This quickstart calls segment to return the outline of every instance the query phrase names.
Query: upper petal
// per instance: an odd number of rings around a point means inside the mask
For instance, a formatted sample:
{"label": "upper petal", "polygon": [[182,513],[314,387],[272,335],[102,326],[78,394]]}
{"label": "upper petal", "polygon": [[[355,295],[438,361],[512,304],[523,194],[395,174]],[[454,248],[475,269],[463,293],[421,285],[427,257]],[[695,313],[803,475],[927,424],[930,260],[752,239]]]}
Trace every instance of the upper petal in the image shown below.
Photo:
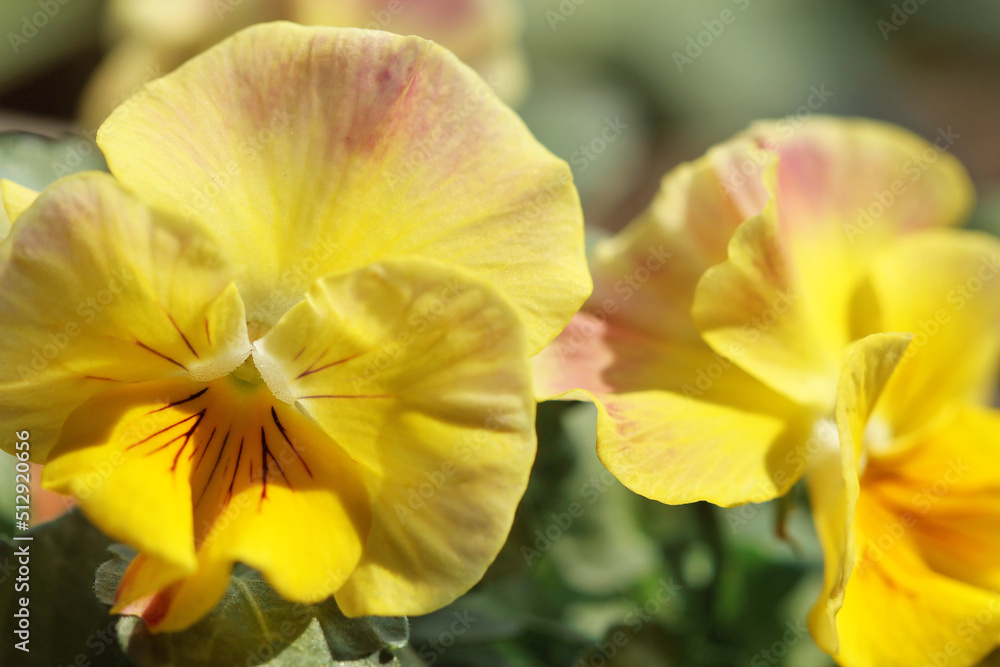
{"label": "upper petal", "polygon": [[[929,226],[957,224],[969,211],[972,201],[971,182],[959,163],[945,151],[949,145],[940,136],[936,145],[898,128],[876,122],[816,117],[800,125],[784,121],[757,124],[737,139],[755,143],[758,149],[745,151],[735,139],[710,153],[723,178],[726,191],[743,210],[752,211],[764,189],[770,200],[757,220],[748,222],[735,234],[727,262],[705,274],[694,303],[695,314],[707,341],[720,352],[739,340],[748,347],[740,364],[763,381],[789,394],[821,402],[832,398],[833,384],[842,351],[847,342],[871,332],[858,327],[853,309],[858,287],[874,254],[900,236]],[[727,293],[742,296],[734,309],[724,301]],[[777,312],[788,299],[796,304],[786,312]]]}
{"label": "upper petal", "polygon": [[781,200],[781,224],[787,234],[798,237],[823,236],[828,228],[853,245],[876,247],[892,236],[922,228],[958,224],[968,215],[974,202],[973,185],[963,166],[949,151],[960,135],[942,127],[930,141],[897,126],[867,119],[812,116],[805,123],[787,119],[756,122],[740,136],[750,139],[762,149],[778,155],[776,191]]}
{"label": "upper petal", "polygon": [[926,230],[901,240],[877,255],[870,270],[869,285],[876,307],[872,308],[872,325],[882,330],[911,331],[915,338],[888,390],[879,411],[897,435],[910,434],[937,417],[949,403],[969,401],[984,403],[996,392],[996,374],[1000,353],[1000,244],[994,237],[979,232],[946,230]]}
{"label": "upper petal", "polygon": [[218,378],[239,364],[249,351],[243,305],[231,279],[231,271],[206,237],[196,228],[156,213],[119,189],[110,175],[92,173],[65,179],[45,191],[19,219],[10,236],[0,246],[0,421],[7,427],[32,431],[32,456],[43,463],[67,415],[89,397],[118,384],[176,375],[202,379]]}
{"label": "upper petal", "polygon": [[525,489],[535,450],[534,404],[522,328],[516,315],[499,292],[470,273],[427,260],[399,259],[319,280],[302,303],[290,310],[274,329],[255,343],[254,359],[276,394],[296,403],[357,461],[372,503],[372,530],[359,566],[335,597],[349,615],[394,615],[427,613],[455,599],[476,583],[504,543],[518,502]]}
{"label": "upper petal", "polygon": [[584,259],[581,211],[568,167],[537,143],[514,113],[498,101],[487,85],[450,53],[423,39],[352,29],[305,28],[288,24],[266,24],[247,29],[151,85],[116,111],[101,128],[98,139],[112,170],[126,185],[153,202],[207,222],[246,271],[239,284],[251,318],[273,325],[319,275],[350,270],[391,256],[414,255],[453,261],[496,283],[512,301],[527,325],[530,350],[537,351],[560,331],[589,292],[590,284]]}

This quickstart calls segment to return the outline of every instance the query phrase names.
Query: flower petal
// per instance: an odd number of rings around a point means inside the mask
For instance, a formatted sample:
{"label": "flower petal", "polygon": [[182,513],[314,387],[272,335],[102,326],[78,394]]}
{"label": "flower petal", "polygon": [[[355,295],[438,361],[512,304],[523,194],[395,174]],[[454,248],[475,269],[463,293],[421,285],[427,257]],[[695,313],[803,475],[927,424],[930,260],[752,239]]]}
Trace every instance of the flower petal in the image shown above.
{"label": "flower petal", "polygon": [[947,423],[934,423],[912,436],[916,443],[911,447],[884,457],[872,458],[863,482],[874,489],[882,503],[900,515],[908,511],[913,519],[907,523],[915,543],[928,566],[938,573],[984,589],[1000,590],[1000,411],[979,406],[967,405],[954,411]]}
{"label": "flower petal", "polygon": [[913,332],[914,340],[896,376],[887,389],[886,399],[878,410],[898,435],[916,431],[934,417],[950,402],[966,400],[985,402],[993,395],[1000,351],[1000,241],[989,235],[971,231],[930,230],[904,238],[875,257],[870,276],[870,288],[875,298],[878,330],[900,330]]}
{"label": "flower petal", "polygon": [[22,217],[0,249],[0,419],[4,428],[31,431],[33,460],[44,462],[67,415],[91,396],[122,383],[184,375],[200,380],[220,376],[237,366],[250,351],[242,302],[231,282],[230,271],[198,228],[157,215],[120,190],[108,174],[93,173],[70,177],[46,190]]}
{"label": "flower petal", "polygon": [[[805,471],[805,458],[795,452],[796,432],[781,419],[768,415],[692,399],[661,390],[603,396],[593,399],[599,408],[597,450],[602,463],[627,487],[639,494],[664,503],[679,504],[705,500],[725,507],[769,500],[784,494]],[[566,396],[583,400],[583,391]]]}
{"label": "flower petal", "polygon": [[692,313],[707,343],[722,354],[735,349],[742,352],[734,359],[741,367],[769,386],[802,404],[811,404],[823,408],[833,403],[835,389],[829,378],[836,377],[847,338],[847,314],[817,312],[817,304],[805,298],[781,238],[774,204],[769,204],[761,215],[751,218],[739,227],[730,242],[727,261],[708,269],[697,285]]}
{"label": "flower petal", "polygon": [[399,259],[317,281],[304,302],[291,309],[273,330],[255,343],[254,358],[275,394],[293,400],[359,463],[372,501],[372,531],[359,567],[335,597],[348,615],[391,615],[427,613],[457,598],[479,579],[506,539],[517,503],[524,492],[535,450],[534,409],[523,331],[514,311],[494,288],[469,273],[426,260]]}
{"label": "flower petal", "polygon": [[215,606],[227,586],[232,565],[238,561],[258,569],[281,595],[296,602],[315,603],[332,595],[350,575],[359,560],[370,526],[369,502],[355,464],[341,448],[293,407],[276,400],[261,382],[255,386],[232,376],[203,384],[177,379],[114,389],[92,399],[71,416],[44,472],[47,487],[77,496],[82,508],[105,533],[142,551],[129,568],[118,591],[115,611],[139,612],[154,631],[176,631],[190,626]]}
{"label": "flower petal", "polygon": [[[1000,597],[994,592],[967,584],[937,572],[924,561],[907,525],[907,517],[881,504],[877,496],[862,493],[857,506],[855,526],[859,561],[848,585],[843,606],[836,618],[841,647],[835,658],[842,665],[901,667],[939,663],[962,667],[976,665],[996,647],[1000,629]],[[877,554],[876,558],[862,559],[862,554]]]}
{"label": "flower petal", "polygon": [[[20,216],[37,198],[39,193],[29,188],[12,181],[5,179],[0,179],[0,192],[7,215],[11,223],[15,222]],[[7,236],[7,232],[0,231],[0,241]]]}
{"label": "flower petal", "polygon": [[829,653],[836,654],[839,647],[835,619],[841,606],[854,561],[853,516],[859,493],[858,466],[866,425],[874,407],[902,356],[911,338],[904,334],[874,334],[858,342],[847,359],[840,377],[836,409],[836,427],[820,421],[806,449],[813,453],[807,481],[815,524],[824,554],[824,580],[820,597],[810,612],[809,623],[813,637],[819,646]]}
{"label": "flower petal", "polygon": [[732,362],[745,352],[739,345],[716,352],[703,341],[690,313],[698,279],[707,268],[725,260],[728,240],[744,218],[744,212],[724,195],[723,186],[711,160],[704,158],[675,168],[664,177],[660,191],[647,210],[623,232],[598,244],[593,259],[595,289],[592,298],[559,337],[534,359],[538,395],[546,399],[577,387],[596,394],[665,390],[748,410],[775,414],[789,410],[791,402],[747,374]]}
{"label": "flower petal", "polygon": [[[543,400],[579,388],[598,396],[614,393],[626,393],[660,390],[753,412],[790,417],[799,407],[746,373],[729,357],[718,354],[699,339],[658,338],[631,327],[617,318],[603,320],[589,313],[582,312],[575,315],[569,326],[542,352],[532,358],[537,395]],[[732,356],[739,357],[737,348]]]}
{"label": "flower petal", "polygon": [[[740,136],[751,139],[759,146],[778,155],[776,190],[780,199],[781,225],[786,234],[796,237],[840,237],[855,247],[854,252],[877,247],[893,236],[927,227],[956,225],[970,213],[974,199],[974,190],[969,176],[959,161],[948,152],[958,135],[943,127],[932,142],[897,126],[873,120],[836,118],[816,115],[801,124],[786,119],[755,123]],[[832,228],[837,234],[827,235]]]}
{"label": "flower petal", "polygon": [[562,329],[590,291],[584,257],[581,211],[568,166],[537,143],[514,113],[498,101],[485,83],[447,51],[423,39],[350,29],[303,28],[286,23],[252,26],[151,85],[109,117],[97,137],[114,175],[155,204],[210,222],[233,257],[254,257],[239,285],[251,317],[272,326],[316,278],[403,254],[447,259],[493,281],[511,299],[526,324],[531,352],[538,351]]}
{"label": "flower petal", "polygon": [[[705,273],[695,298],[694,315],[708,343],[721,352],[736,342],[747,346],[747,354],[739,360],[740,365],[766,383],[792,397],[826,406],[834,398],[830,377],[836,377],[843,348],[852,340],[870,332],[857,329],[852,306],[869,258],[894,238],[926,227],[957,224],[968,213],[972,202],[972,185],[958,161],[946,153],[946,137],[939,138],[937,147],[913,134],[882,123],[817,117],[794,127],[786,121],[760,123],[710,153],[726,190],[743,210],[752,211],[762,186],[771,199],[759,218],[743,224],[732,240],[729,261]],[[737,294],[741,302],[734,310],[725,299],[726,294]],[[749,138],[760,148],[748,151],[739,144]]]}

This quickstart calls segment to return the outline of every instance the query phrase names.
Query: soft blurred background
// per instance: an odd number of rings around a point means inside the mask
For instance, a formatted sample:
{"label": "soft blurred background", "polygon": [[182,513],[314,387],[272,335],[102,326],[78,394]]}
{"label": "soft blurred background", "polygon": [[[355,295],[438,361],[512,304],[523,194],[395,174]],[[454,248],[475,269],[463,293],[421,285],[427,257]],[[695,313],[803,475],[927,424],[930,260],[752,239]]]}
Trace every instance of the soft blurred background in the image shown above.
{"label": "soft blurred background", "polygon": [[[0,136],[0,176],[37,188],[72,170],[103,167],[91,141],[104,113],[138,88],[244,24],[281,17],[305,22],[377,27],[434,38],[457,52],[518,110],[541,142],[572,165],[592,237],[618,230],[647,205],[664,172],[762,117],[785,118],[792,125],[815,113],[866,116],[896,122],[932,140],[941,131],[958,136],[951,149],[967,167],[979,189],[979,206],[970,224],[996,232],[1000,219],[1000,4],[993,0],[820,1],[804,0],[4,0],[0,7],[0,131],[31,131],[57,140],[18,135]],[[595,456],[592,408],[550,404],[541,408],[539,461],[507,547],[480,587],[450,607],[427,618],[413,619],[411,646],[397,657],[405,665],[616,665],[788,665],[814,667],[833,664],[813,646],[803,621],[819,586],[819,555],[801,493],[782,504],[723,510],[707,506],[665,507],[628,493],[605,472]],[[60,512],[61,505],[36,493],[38,519]],[[14,503],[3,469],[3,511]],[[92,664],[119,664],[110,651]]]}

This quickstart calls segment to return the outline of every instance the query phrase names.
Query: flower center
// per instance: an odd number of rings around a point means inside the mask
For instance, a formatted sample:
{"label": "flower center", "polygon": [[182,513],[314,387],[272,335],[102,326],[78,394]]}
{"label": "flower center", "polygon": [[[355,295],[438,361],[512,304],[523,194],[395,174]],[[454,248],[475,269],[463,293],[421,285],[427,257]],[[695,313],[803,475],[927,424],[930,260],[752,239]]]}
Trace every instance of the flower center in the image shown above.
{"label": "flower center", "polygon": [[242,364],[227,376],[233,383],[237,387],[244,390],[253,390],[266,389],[266,384],[257,368],[252,355],[248,355]]}
{"label": "flower center", "polygon": [[877,456],[885,455],[890,451],[893,441],[893,433],[890,424],[880,417],[871,415],[864,431],[862,452],[858,464],[858,473],[859,477],[865,472],[870,455]]}

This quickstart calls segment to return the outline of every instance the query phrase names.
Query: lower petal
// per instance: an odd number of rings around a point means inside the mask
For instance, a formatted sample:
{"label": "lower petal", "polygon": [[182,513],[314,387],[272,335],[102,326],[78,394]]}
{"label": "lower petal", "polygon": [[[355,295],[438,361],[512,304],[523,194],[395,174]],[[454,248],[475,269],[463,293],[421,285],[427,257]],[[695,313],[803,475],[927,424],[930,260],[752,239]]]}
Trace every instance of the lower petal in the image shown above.
{"label": "lower petal", "polygon": [[905,517],[887,508],[875,497],[863,492],[857,506],[856,515],[858,564],[847,586],[843,606],[836,618],[841,648],[835,656],[838,662],[847,667],[877,665],[881,667],[909,667],[944,660],[949,667],[967,667],[978,664],[997,644],[1000,637],[1000,598],[992,591],[970,585],[936,572],[921,558]]}
{"label": "lower petal", "polygon": [[81,407],[69,420],[45,470],[48,487],[76,496],[85,512],[105,533],[141,551],[127,572],[118,593],[115,610],[142,614],[153,631],[177,631],[190,626],[214,607],[227,586],[232,565],[238,561],[260,570],[277,592],[290,600],[311,603],[327,598],[342,586],[357,565],[370,528],[370,504],[355,463],[334,441],[292,407],[276,400],[261,382],[248,382],[238,373],[203,385],[180,380],[151,383],[108,391]]}
{"label": "lower petal", "polygon": [[[784,494],[800,477],[805,467],[805,458],[796,452],[785,421],[769,415],[701,401],[662,391],[648,391],[590,398],[598,405],[598,455],[606,467],[627,487],[639,494],[667,504],[679,504],[706,500],[722,507],[769,500]],[[584,399],[584,391],[566,396]]]}
{"label": "lower petal", "polygon": [[294,401],[358,462],[372,503],[372,528],[362,560],[335,598],[347,615],[425,614],[450,602],[477,582],[503,545],[528,478],[535,451],[534,412],[525,334],[514,310],[493,287],[461,269],[425,260],[401,259],[318,280],[303,302],[289,311],[273,330],[256,342],[255,356],[276,392]]}

